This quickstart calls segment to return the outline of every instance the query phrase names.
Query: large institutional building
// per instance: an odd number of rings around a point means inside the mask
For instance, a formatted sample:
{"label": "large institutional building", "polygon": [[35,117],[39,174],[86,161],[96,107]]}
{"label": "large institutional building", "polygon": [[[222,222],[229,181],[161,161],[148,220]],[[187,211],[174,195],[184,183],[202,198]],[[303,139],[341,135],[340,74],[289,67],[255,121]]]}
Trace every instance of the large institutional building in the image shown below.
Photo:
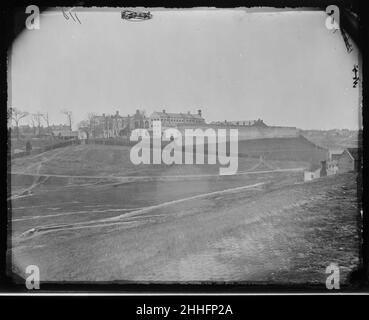
{"label": "large institutional building", "polygon": [[83,126],[80,126],[80,131],[84,131],[90,138],[112,138],[122,136],[128,136],[132,130],[142,128],[152,130],[154,121],[161,121],[162,128],[184,126],[193,126],[205,124],[205,120],[202,116],[201,109],[195,115],[189,112],[185,113],[168,113],[164,110],[161,112],[153,112],[148,118],[142,111],[136,110],[135,114],[131,116],[130,115],[124,116],[120,115],[118,111],[113,115],[101,114],[103,115],[97,115],[89,119],[88,123]]}
{"label": "large institutional building", "polygon": [[153,112],[150,117],[150,122],[151,128],[153,125],[153,121],[161,121],[162,127],[170,127],[198,125],[205,124],[205,120],[202,116],[201,110],[198,110],[197,114],[191,114],[190,112],[184,113],[167,113],[166,110],[162,110],[162,112]]}
{"label": "large institutional building", "polygon": [[262,119],[258,119],[256,120],[244,120],[230,121],[224,120],[226,121],[221,121],[211,122],[211,125],[222,126],[244,126],[248,127],[252,126],[261,127],[267,127],[267,126],[263,121]]}
{"label": "large institutional building", "polygon": [[96,115],[90,118],[84,125],[79,127],[79,130],[85,132],[89,138],[112,138],[122,136],[128,136],[131,131],[138,128],[149,128],[150,124],[149,119],[145,116],[143,112],[136,110],[136,114],[132,115],[123,116],[119,114],[119,111],[112,115],[108,115],[104,113],[101,115]]}
{"label": "large institutional building", "polygon": [[[161,124],[160,130],[173,127],[182,130],[186,128],[213,128],[236,127],[240,129],[239,135],[249,137],[260,136],[261,132],[267,138],[268,134],[274,136],[276,131],[280,132],[282,130],[293,131],[297,128],[268,127],[261,119],[255,120],[220,121],[216,122],[206,123],[202,115],[201,108],[195,113],[170,113],[165,110],[153,112],[148,118],[143,111],[136,110],[136,114],[124,116],[120,115],[118,111],[112,115],[103,114],[90,117],[89,121],[85,121],[84,126],[80,126],[80,131],[83,131],[86,137],[91,138],[103,138],[128,137],[133,129],[146,129],[150,131],[154,131],[158,130],[157,123],[159,120]],[[288,132],[281,135],[292,134]],[[267,131],[259,131],[264,129]]]}

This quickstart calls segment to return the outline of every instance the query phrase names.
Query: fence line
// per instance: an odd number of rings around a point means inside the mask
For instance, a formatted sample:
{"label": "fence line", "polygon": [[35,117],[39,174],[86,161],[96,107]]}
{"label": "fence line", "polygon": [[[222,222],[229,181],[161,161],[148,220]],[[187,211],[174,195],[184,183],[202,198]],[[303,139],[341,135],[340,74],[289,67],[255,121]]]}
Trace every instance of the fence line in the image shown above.
{"label": "fence line", "polygon": [[48,151],[58,148],[60,148],[65,147],[70,145],[81,144],[81,140],[77,139],[73,139],[61,142],[60,142],[50,145],[45,146],[40,148],[34,149],[30,151],[24,151],[16,153],[11,154],[11,152],[9,152],[10,148],[8,150],[8,156],[11,160],[31,155],[35,155]]}

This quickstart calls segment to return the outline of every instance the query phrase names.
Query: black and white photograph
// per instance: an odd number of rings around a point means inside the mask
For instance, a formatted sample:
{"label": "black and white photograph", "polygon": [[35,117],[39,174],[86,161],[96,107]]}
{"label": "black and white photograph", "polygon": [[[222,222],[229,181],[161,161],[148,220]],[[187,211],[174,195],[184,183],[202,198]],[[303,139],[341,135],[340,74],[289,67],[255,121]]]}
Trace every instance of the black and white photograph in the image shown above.
{"label": "black and white photograph", "polygon": [[53,7],[46,10],[31,5],[26,8],[24,26],[8,50],[7,74],[8,92],[7,116],[8,150],[7,172],[8,233],[7,264],[8,276],[28,289],[39,289],[44,284],[194,284],[225,284],[315,287],[326,290],[351,289],[354,275],[362,266],[363,191],[362,184],[363,152],[362,54],[355,38],[342,24],[343,16],[355,22],[358,15],[333,5],[326,8],[274,8],[270,7],[126,8]]}

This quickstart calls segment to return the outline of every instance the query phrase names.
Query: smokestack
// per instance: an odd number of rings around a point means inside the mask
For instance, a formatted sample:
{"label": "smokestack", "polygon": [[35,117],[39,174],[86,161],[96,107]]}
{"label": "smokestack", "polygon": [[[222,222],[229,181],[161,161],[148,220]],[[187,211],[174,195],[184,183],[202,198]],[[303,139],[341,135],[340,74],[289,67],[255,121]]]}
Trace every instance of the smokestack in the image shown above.
{"label": "smokestack", "polygon": [[201,117],[202,116],[202,112],[200,108],[198,111],[198,115]]}
{"label": "smokestack", "polygon": [[119,111],[116,111],[116,116],[119,116]]}
{"label": "smokestack", "polygon": [[164,109],[163,108],[162,113],[166,113],[166,110]]}

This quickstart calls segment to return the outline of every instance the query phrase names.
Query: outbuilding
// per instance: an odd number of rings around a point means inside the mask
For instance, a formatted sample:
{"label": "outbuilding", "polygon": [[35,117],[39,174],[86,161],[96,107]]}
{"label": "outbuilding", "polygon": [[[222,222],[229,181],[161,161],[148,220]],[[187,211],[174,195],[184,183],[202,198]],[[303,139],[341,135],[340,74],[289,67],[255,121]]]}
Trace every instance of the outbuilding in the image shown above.
{"label": "outbuilding", "polygon": [[322,169],[321,165],[317,164],[312,164],[309,169],[309,170],[304,171],[304,181],[310,181],[321,177],[321,169]]}
{"label": "outbuilding", "polygon": [[342,173],[346,172],[355,171],[359,170],[361,167],[361,154],[359,148],[346,148],[342,153],[337,159],[338,173]]}

